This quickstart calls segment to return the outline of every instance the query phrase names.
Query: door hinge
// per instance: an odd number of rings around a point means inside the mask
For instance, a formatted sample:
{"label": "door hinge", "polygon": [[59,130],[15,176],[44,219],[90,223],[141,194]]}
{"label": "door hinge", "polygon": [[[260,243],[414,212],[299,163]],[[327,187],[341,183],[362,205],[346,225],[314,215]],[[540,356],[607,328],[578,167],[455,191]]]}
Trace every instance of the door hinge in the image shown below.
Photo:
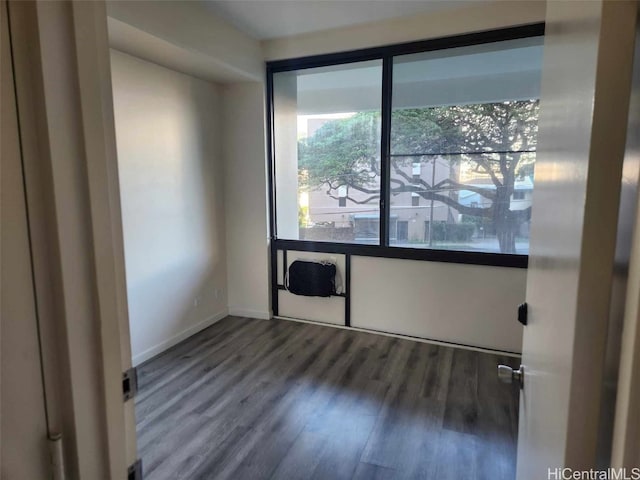
{"label": "door hinge", "polygon": [[138,388],[137,381],[137,372],[134,366],[123,373],[123,379],[122,383],[123,393],[123,400],[126,401],[131,399],[135,397]]}
{"label": "door hinge", "polygon": [[528,304],[525,302],[518,306],[518,320],[522,325],[526,326],[528,323]]}
{"label": "door hinge", "polygon": [[127,480],[143,480],[142,460],[139,459],[127,468]]}

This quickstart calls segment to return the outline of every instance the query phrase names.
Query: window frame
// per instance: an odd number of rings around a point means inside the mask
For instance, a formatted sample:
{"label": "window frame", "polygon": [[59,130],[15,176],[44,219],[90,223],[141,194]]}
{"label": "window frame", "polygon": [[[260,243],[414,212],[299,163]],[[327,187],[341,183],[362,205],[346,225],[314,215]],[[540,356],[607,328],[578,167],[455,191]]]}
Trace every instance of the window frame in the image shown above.
{"label": "window frame", "polygon": [[[266,108],[269,221],[271,248],[351,255],[494,266],[520,268],[528,268],[528,255],[441,249],[399,247],[391,245],[389,227],[391,205],[390,201],[389,180],[391,175],[390,160],[392,103],[393,57],[410,54],[534,37],[544,36],[545,28],[544,22],[525,25],[386,46],[266,62]],[[371,60],[382,60],[381,150],[380,209],[380,232],[378,245],[283,239],[279,239],[277,233],[276,190],[275,180],[276,154],[274,146],[275,132],[273,88],[273,77],[276,73],[313,68],[362,62]]]}

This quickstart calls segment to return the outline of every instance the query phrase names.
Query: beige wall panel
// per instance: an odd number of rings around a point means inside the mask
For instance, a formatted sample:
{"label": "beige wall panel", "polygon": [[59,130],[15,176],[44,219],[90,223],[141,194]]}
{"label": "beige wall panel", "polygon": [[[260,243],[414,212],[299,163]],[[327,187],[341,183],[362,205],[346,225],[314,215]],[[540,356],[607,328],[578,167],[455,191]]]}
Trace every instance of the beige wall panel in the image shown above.
{"label": "beige wall panel", "polygon": [[223,189],[223,170],[220,125],[221,106],[218,86],[159,66],[113,50],[111,54],[116,132],[122,206],[132,351],[134,364],[140,363],[226,315],[227,300],[225,219]]}

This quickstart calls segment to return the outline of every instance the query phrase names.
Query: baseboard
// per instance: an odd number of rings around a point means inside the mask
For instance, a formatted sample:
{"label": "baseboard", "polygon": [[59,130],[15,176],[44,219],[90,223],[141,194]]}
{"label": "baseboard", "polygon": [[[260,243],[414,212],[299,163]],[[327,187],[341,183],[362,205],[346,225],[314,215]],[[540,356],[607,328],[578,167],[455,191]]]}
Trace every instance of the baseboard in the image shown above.
{"label": "baseboard", "polygon": [[262,311],[242,308],[242,307],[229,306],[228,311],[229,315],[259,319],[271,319],[271,313],[267,311]]}
{"label": "baseboard", "polygon": [[418,337],[404,334],[399,334],[377,330],[335,324],[282,316],[274,316],[275,319],[318,325],[341,329],[351,330],[391,337],[444,346],[486,353],[495,354],[511,357],[519,358],[523,355],[519,352],[514,352],[486,347],[476,346],[422,337]]}
{"label": "baseboard", "polygon": [[132,357],[132,363],[134,367],[154,357],[191,336],[208,327],[229,315],[228,309],[226,309],[192,326],[155,346],[148,349]]}

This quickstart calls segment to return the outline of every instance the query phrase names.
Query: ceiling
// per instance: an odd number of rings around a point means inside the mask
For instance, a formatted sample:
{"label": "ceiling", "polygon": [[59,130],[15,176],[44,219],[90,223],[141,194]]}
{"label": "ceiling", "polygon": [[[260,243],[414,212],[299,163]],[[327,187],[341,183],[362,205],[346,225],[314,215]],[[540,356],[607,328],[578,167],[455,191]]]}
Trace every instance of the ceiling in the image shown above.
{"label": "ceiling", "polygon": [[202,0],[206,7],[251,37],[260,40],[282,37],[343,27],[459,7],[480,1],[478,0]]}
{"label": "ceiling", "polygon": [[[436,106],[474,104],[539,98],[542,63],[543,41],[542,36],[522,39],[399,56],[393,57],[393,108],[424,108]],[[297,115],[310,115],[344,113],[380,109],[382,81],[382,60],[373,60],[345,65],[314,68],[274,74],[275,89],[289,102],[291,97],[291,89],[296,88]],[[291,82],[293,72],[296,76],[295,82]]]}

